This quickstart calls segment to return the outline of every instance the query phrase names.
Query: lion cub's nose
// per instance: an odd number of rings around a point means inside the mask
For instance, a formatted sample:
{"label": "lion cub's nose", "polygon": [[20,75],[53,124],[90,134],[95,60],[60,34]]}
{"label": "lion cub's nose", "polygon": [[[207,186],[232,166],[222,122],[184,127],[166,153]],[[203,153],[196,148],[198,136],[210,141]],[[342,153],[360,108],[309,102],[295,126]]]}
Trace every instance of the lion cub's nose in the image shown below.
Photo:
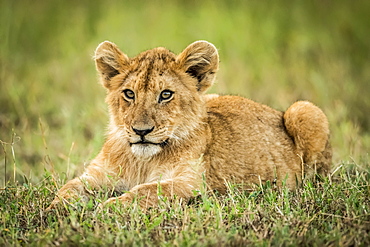
{"label": "lion cub's nose", "polygon": [[142,137],[152,132],[154,128],[154,125],[152,128],[148,129],[137,129],[133,127],[132,128],[134,132],[138,135]]}

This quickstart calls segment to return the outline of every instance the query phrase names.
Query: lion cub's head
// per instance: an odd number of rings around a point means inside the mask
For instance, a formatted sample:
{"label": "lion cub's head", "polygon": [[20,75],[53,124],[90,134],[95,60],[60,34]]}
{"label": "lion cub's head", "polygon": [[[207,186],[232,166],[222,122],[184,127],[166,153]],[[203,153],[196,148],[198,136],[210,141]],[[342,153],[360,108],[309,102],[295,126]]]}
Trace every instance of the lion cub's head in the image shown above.
{"label": "lion cub's head", "polygon": [[176,145],[189,138],[202,123],[205,114],[205,110],[202,95],[213,83],[219,62],[217,49],[211,44],[205,41],[198,41],[191,44],[180,54],[176,55],[164,48],[157,48],[143,52],[134,58],[130,58],[119,50],[115,44],[105,41],[97,47],[95,55],[96,67],[98,71],[103,85],[107,90],[107,96],[106,100],[109,106],[110,116],[110,134],[130,147],[133,154],[138,157],[149,158],[159,153],[164,149]]}

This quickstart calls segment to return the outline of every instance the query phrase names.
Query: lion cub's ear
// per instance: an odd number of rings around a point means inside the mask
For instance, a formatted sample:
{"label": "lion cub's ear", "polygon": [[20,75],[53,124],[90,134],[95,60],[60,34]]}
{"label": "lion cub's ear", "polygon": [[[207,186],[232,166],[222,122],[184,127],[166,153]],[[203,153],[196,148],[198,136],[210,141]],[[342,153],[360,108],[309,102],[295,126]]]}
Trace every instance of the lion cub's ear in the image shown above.
{"label": "lion cub's ear", "polygon": [[100,76],[102,83],[105,87],[109,89],[111,85],[110,84],[111,78],[118,74],[122,73],[125,69],[125,68],[129,63],[129,58],[123,53],[119,49],[114,43],[108,41],[104,41],[96,48],[94,59],[95,57],[96,68]]}
{"label": "lion cub's ear", "polygon": [[206,41],[196,41],[188,46],[182,53],[177,56],[177,61],[181,69],[183,69],[187,73],[198,80],[197,87],[198,91],[202,93],[206,91],[213,83],[215,78],[215,74],[218,70],[219,60],[218,51],[214,45]]}

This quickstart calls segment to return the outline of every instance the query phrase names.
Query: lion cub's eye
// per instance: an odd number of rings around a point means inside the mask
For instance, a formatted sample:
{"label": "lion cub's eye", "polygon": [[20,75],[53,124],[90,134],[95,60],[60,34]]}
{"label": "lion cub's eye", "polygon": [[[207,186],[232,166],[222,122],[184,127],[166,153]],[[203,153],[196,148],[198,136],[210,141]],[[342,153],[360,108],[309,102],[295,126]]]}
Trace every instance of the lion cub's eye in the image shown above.
{"label": "lion cub's eye", "polygon": [[123,93],[126,99],[133,100],[135,98],[135,94],[132,90],[128,89],[124,89],[126,90],[123,90]]}
{"label": "lion cub's eye", "polygon": [[166,100],[170,100],[172,98],[173,94],[173,92],[169,90],[165,90],[163,91],[162,91],[159,98],[159,102],[166,101]]}

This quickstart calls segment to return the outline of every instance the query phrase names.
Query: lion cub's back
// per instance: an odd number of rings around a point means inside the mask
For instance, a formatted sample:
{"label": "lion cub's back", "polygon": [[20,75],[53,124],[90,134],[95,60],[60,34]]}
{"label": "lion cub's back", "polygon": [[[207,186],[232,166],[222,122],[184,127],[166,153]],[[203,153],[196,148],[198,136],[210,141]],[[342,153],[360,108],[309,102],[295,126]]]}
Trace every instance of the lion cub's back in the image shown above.
{"label": "lion cub's back", "polygon": [[238,96],[220,96],[207,100],[208,123],[211,129],[212,137],[209,141],[208,148],[204,156],[207,167],[207,175],[208,183],[215,189],[224,190],[224,180],[232,181],[246,184],[264,182],[268,180],[273,181],[281,181],[286,178],[286,174],[290,174],[287,183],[292,183],[293,188],[296,180],[292,174],[300,174],[300,163],[295,151],[295,147],[292,139],[288,136],[283,123],[283,113],[266,106]]}

